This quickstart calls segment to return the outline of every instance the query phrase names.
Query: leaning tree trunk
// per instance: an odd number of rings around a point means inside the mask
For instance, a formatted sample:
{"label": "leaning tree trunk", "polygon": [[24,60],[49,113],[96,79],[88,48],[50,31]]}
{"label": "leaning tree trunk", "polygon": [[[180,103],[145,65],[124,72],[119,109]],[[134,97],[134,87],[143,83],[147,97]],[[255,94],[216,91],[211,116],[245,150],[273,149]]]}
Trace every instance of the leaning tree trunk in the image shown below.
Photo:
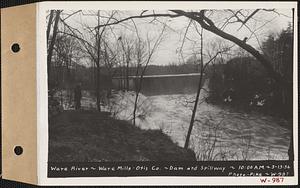
{"label": "leaning tree trunk", "polygon": [[202,87],[203,77],[203,64],[201,67],[201,71],[198,85],[196,98],[195,101],[192,113],[192,117],[191,118],[189,127],[185,143],[184,148],[186,149],[188,148],[191,134],[194,124],[196,112],[197,112],[197,108],[198,104],[201,91]]}
{"label": "leaning tree trunk", "polygon": [[185,143],[184,148],[187,149],[189,145],[190,138],[192,130],[194,125],[195,117],[197,110],[198,103],[202,87],[203,77],[204,70],[203,59],[203,39],[202,35],[203,29],[201,31],[201,55],[200,70],[200,74],[196,97],[192,113],[192,117],[191,118],[189,127]]}

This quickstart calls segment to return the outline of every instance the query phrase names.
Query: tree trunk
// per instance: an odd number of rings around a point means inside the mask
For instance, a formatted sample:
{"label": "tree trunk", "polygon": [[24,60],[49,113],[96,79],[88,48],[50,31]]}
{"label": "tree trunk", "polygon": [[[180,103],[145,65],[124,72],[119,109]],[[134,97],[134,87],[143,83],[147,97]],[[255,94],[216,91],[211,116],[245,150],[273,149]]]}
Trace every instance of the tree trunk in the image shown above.
{"label": "tree trunk", "polygon": [[136,72],[134,80],[135,91],[136,93],[134,105],[133,118],[133,124],[135,127],[136,123],[136,115],[137,105],[140,89],[141,91],[141,83],[138,82],[137,77],[138,79],[139,66],[139,64],[136,69]]}
{"label": "tree trunk", "polygon": [[52,22],[54,13],[54,10],[51,10],[49,17],[49,19],[47,29],[47,42],[48,42],[50,34]]}
{"label": "tree trunk", "polygon": [[51,78],[50,73],[51,75],[51,61],[53,53],[54,46],[56,39],[57,32],[58,26],[58,24],[60,16],[61,11],[59,10],[57,10],[56,13],[55,21],[53,29],[52,40],[51,38],[50,44],[48,49],[47,62],[47,66],[48,78]]}
{"label": "tree trunk", "polygon": [[134,105],[133,118],[133,124],[135,127],[136,123],[136,114],[138,99],[139,95],[139,91],[137,90],[136,89],[136,93]]}
{"label": "tree trunk", "polygon": [[[100,113],[101,111],[100,94],[100,28],[98,28],[97,31],[96,38],[97,48],[96,71],[96,101],[97,109]],[[100,11],[98,11],[98,24],[100,24]]]}
{"label": "tree trunk", "polygon": [[192,117],[191,118],[189,127],[185,143],[184,148],[187,149],[189,145],[190,138],[194,124],[196,112],[197,112],[197,108],[200,95],[202,87],[202,83],[204,70],[203,61],[203,44],[202,31],[204,30],[201,30],[201,55],[200,70],[200,74],[196,97],[192,113]]}
{"label": "tree trunk", "polygon": [[139,94],[141,91],[142,87],[142,83],[145,71],[146,70],[148,65],[146,64],[140,76],[138,82],[137,80],[138,84],[138,88],[137,86],[135,101],[134,106],[133,117],[134,115],[133,119],[133,123],[135,126],[136,122],[136,113],[138,105],[138,100]]}
{"label": "tree trunk", "polygon": [[128,92],[129,90],[129,64],[130,60],[129,53],[130,53],[128,49],[128,53],[126,61],[127,61],[126,64],[126,88]]}
{"label": "tree trunk", "polygon": [[100,97],[100,67],[99,62],[96,67],[96,101],[97,109],[100,113],[101,112],[101,108]]}
{"label": "tree trunk", "polygon": [[185,143],[184,148],[187,149],[188,147],[191,134],[194,124],[196,112],[197,112],[197,108],[200,94],[201,93],[203,77],[203,71],[201,70],[199,81],[198,85],[196,98],[193,109],[189,127]]}

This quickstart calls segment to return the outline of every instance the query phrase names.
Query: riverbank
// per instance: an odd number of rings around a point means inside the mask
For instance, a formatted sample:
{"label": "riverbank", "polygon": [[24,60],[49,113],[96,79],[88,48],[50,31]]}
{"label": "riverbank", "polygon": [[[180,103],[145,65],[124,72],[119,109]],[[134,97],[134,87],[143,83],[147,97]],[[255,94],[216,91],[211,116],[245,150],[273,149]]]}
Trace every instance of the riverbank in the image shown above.
{"label": "riverbank", "polygon": [[70,110],[68,111],[64,111],[49,120],[49,162],[90,162],[113,161],[194,161],[196,160],[194,152],[190,150],[186,150],[176,144],[165,134],[160,130],[144,130],[139,128],[124,120],[117,120],[110,117],[108,113],[101,113],[93,111],[76,111]]}

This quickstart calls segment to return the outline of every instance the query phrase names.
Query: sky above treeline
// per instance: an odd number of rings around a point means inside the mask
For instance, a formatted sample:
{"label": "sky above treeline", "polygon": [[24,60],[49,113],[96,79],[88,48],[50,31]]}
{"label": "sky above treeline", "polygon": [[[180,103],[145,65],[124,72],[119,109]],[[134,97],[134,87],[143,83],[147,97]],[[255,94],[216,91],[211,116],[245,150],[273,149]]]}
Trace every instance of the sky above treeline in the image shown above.
{"label": "sky above treeline", "polygon": [[[105,30],[105,35],[108,39],[108,41],[115,50],[120,50],[120,46],[117,40],[121,37],[130,40],[136,40],[137,34],[134,25],[135,24],[140,37],[145,40],[150,39],[153,44],[161,32],[164,24],[166,24],[166,28],[163,35],[163,39],[153,57],[151,64],[160,65],[166,65],[172,63],[182,63],[195,54],[198,56],[200,51],[200,36],[197,30],[201,31],[200,25],[192,22],[186,17],[178,17],[174,18],[166,17],[159,17],[155,18],[151,17],[149,18],[139,18],[127,21],[120,24],[113,25]],[[276,12],[262,10],[258,12],[247,22],[247,26],[241,27],[241,23],[237,22],[228,24],[223,30],[243,40],[246,36],[249,38],[247,42],[259,50],[262,42],[271,34],[277,34],[288,27],[288,24],[292,22],[292,9],[276,9]],[[89,33],[91,29],[98,25],[97,16],[98,10],[83,10],[71,16],[69,15],[79,10],[63,10],[61,15],[67,24],[80,31],[85,39],[92,42],[93,39]],[[219,37],[214,34],[204,30],[203,33],[204,49],[203,49],[206,59],[208,59],[208,54],[213,55],[216,51],[217,46],[232,46],[233,44]],[[232,12],[225,10],[214,10],[208,12],[210,18],[214,21],[215,25],[221,28],[227,19],[232,16]],[[114,22],[131,16],[140,15],[142,11],[114,11],[114,18],[108,22]],[[107,23],[109,17],[113,11],[100,10],[101,19],[100,24]],[[148,10],[144,15],[156,13],[173,13],[169,11],[156,11]],[[241,13],[245,16],[249,15],[255,10],[242,10]],[[234,21],[237,19],[233,18],[229,21]]]}

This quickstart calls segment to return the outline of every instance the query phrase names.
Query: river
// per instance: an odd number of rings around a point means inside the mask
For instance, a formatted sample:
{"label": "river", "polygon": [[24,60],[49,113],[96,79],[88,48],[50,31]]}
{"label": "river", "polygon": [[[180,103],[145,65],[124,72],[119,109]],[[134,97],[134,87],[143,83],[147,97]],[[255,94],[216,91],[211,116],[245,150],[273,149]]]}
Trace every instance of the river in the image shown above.
{"label": "river", "polygon": [[[253,113],[236,112],[232,110],[223,108],[203,102],[199,103],[196,115],[196,121],[193,128],[189,147],[195,151],[197,159],[202,161],[219,160],[284,160],[288,159],[287,151],[289,146],[290,132],[286,127],[288,127],[288,122],[282,119],[253,112]],[[192,112],[193,103],[189,103],[195,98],[195,94],[183,94],[165,95],[145,96],[141,94],[139,98],[137,117],[137,126],[143,129],[159,129],[169,136],[174,142],[183,147],[185,142],[187,132]],[[115,118],[131,121],[132,117],[135,93],[133,92],[116,92],[113,97],[104,107],[103,105],[101,110],[110,111]],[[95,101],[90,93],[86,91],[83,94],[82,104],[84,108],[95,108]],[[205,97],[203,89],[200,99]]]}

